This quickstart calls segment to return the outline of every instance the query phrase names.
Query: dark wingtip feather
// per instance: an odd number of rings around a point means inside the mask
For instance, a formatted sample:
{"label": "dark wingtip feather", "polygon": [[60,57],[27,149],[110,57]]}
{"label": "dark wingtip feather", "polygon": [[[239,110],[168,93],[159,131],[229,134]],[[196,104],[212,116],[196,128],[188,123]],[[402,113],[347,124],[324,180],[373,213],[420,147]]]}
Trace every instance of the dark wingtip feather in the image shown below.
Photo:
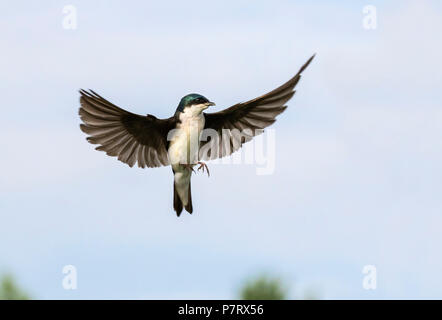
{"label": "dark wingtip feather", "polygon": [[104,99],[103,97],[102,97],[93,90],[91,89],[88,90],[94,95],[94,96],[99,98]]}
{"label": "dark wingtip feather", "polygon": [[79,92],[82,98],[83,97],[89,97],[91,96],[89,92],[83,89],[80,89]]}
{"label": "dark wingtip feather", "polygon": [[316,55],[316,53],[314,53],[307,61],[300,69],[298,72],[298,74],[302,73],[308,66],[314,58]]}
{"label": "dark wingtip feather", "polygon": [[87,129],[86,130],[87,126],[84,124],[80,124],[80,127],[81,131],[82,131],[87,134],[88,134]]}

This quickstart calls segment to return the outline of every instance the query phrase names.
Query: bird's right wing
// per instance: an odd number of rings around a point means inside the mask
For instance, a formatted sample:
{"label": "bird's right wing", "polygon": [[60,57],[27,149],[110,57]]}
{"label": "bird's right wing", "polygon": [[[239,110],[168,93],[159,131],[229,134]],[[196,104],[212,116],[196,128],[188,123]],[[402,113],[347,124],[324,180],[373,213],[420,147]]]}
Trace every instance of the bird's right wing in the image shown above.
{"label": "bird's right wing", "polygon": [[142,116],[134,114],[120,108],[103,98],[93,91],[88,92],[80,89],[80,105],[79,114],[81,119],[84,123],[80,125],[81,130],[90,136],[86,137],[90,143],[99,145],[96,150],[104,151],[110,156],[114,156],[131,167],[137,162],[139,167],[155,167],[164,166],[169,164],[167,149],[167,136],[170,130],[175,127],[175,120],[173,117],[166,119],[158,119],[152,115]]}
{"label": "bird's right wing", "polygon": [[253,137],[263,132],[263,129],[269,126],[275,122],[278,115],[284,111],[287,107],[285,103],[292,98],[295,92],[294,89],[301,77],[301,74],[307,67],[313,59],[315,55],[313,55],[289,81],[277,88],[263,95],[249,101],[238,103],[228,108],[218,112],[212,113],[204,113],[205,119],[205,129],[210,129],[216,133],[216,137],[201,141],[200,158],[209,160],[227,156],[239,149],[243,143],[250,141]]}

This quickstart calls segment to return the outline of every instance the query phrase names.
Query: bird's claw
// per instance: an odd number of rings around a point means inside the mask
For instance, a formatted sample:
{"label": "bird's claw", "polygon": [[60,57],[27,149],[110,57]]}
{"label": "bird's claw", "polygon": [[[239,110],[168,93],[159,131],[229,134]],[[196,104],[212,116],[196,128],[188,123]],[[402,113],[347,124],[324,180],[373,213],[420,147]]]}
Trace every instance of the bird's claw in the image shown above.
{"label": "bird's claw", "polygon": [[206,168],[207,172],[209,178],[210,177],[210,173],[207,165],[203,162],[198,161],[198,162],[196,163],[200,165],[197,170],[199,171],[201,168],[204,173]]}
{"label": "bird's claw", "polygon": [[195,173],[196,173],[194,169],[193,170],[193,165],[189,164],[183,164],[184,167],[190,171],[194,172]]}

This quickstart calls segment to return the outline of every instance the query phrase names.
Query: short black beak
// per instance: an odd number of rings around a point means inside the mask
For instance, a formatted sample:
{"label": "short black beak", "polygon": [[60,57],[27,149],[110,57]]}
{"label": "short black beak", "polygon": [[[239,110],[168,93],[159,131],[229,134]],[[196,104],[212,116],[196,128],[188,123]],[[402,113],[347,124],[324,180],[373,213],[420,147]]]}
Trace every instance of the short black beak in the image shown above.
{"label": "short black beak", "polygon": [[211,101],[207,102],[204,104],[207,106],[215,106],[215,103],[213,102],[209,102]]}

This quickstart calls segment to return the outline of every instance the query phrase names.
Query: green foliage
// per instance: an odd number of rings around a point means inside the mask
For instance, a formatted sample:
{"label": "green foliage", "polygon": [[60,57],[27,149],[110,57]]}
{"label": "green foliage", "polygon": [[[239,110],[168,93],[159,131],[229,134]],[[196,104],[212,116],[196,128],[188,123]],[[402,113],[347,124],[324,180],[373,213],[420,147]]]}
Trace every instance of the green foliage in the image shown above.
{"label": "green foliage", "polygon": [[282,300],[287,299],[287,290],[279,278],[276,278],[265,275],[262,275],[254,279],[247,281],[243,287],[240,292],[240,298],[244,300]]}
{"label": "green foliage", "polygon": [[17,285],[14,279],[11,275],[6,275],[4,276],[3,276],[0,282],[0,300],[28,300],[29,298],[26,293],[23,292]]}

